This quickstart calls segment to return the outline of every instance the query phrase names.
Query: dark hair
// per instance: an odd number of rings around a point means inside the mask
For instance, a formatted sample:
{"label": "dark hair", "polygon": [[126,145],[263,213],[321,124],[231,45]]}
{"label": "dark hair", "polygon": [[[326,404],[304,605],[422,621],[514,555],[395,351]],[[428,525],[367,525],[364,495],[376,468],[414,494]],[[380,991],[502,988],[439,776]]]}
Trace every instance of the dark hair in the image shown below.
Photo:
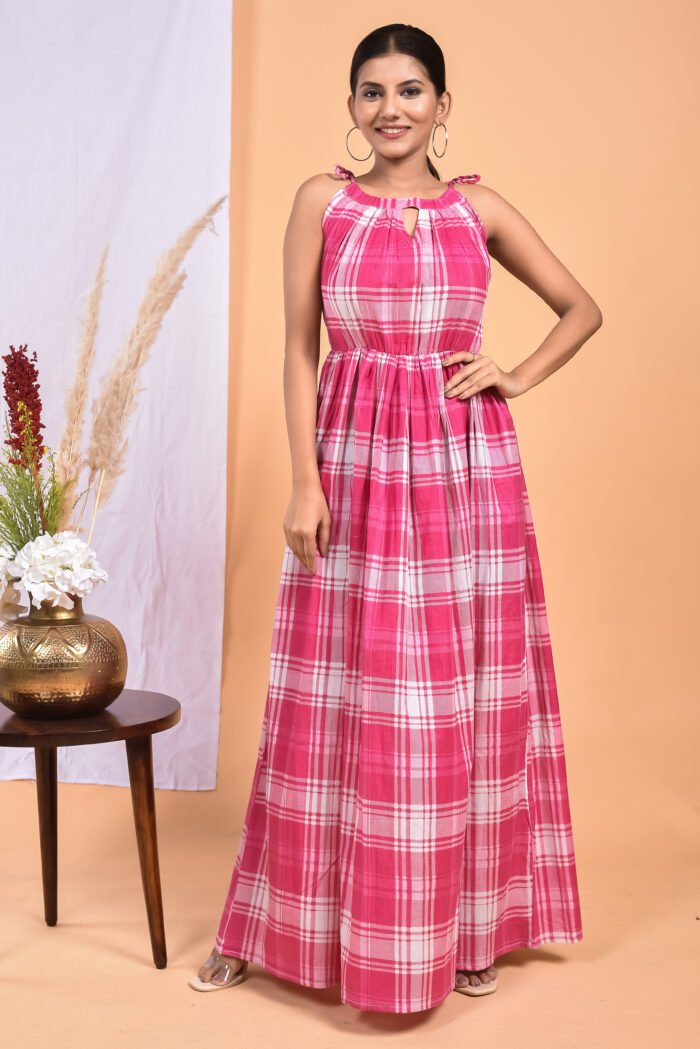
{"label": "dark hair", "polygon": [[[370,59],[392,53],[400,53],[412,56],[424,66],[439,98],[446,91],[445,81],[446,77],[444,56],[442,50],[432,36],[417,27],[405,24],[396,23],[377,28],[362,39],[358,45],[352,57],[350,73],[350,90],[355,95],[359,71],[362,65]],[[440,181],[440,175],[427,155],[427,164],[431,174]]]}

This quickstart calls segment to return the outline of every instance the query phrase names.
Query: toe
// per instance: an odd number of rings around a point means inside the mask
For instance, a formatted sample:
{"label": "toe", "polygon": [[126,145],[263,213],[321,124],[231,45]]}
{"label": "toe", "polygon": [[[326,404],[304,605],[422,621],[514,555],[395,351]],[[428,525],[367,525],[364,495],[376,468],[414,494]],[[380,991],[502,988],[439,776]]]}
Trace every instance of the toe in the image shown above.
{"label": "toe", "polygon": [[204,982],[209,982],[213,973],[216,960],[213,953],[201,966],[198,972],[198,977]]}
{"label": "toe", "polygon": [[492,965],[482,970],[473,970],[459,971],[456,975],[456,986],[464,987],[468,985],[476,987],[493,982],[496,976],[496,970]]}
{"label": "toe", "polygon": [[222,956],[215,970],[211,981],[219,985],[226,985],[238,974],[243,964],[243,960],[227,956]]}
{"label": "toe", "polygon": [[480,970],[467,970],[473,985],[490,982],[495,976],[495,969],[492,967],[487,967]]}

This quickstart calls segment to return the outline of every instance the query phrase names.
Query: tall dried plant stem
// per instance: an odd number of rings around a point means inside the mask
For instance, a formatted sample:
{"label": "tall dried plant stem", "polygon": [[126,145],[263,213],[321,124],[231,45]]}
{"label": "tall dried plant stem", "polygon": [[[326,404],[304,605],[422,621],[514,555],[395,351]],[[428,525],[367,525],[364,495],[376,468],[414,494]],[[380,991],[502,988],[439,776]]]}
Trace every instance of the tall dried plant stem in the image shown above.
{"label": "tall dried plant stem", "polygon": [[59,529],[69,526],[75,508],[68,505],[70,493],[74,490],[81,468],[79,453],[82,434],[89,379],[94,360],[101,302],[104,287],[106,263],[109,249],[109,244],[103,250],[87,301],[82,319],[82,328],[73,381],[65,396],[66,423],[59,444],[56,457],[56,479],[67,486],[63,511],[59,523]]}
{"label": "tall dried plant stem", "polygon": [[90,545],[94,528],[97,511],[99,507],[103,486],[106,471],[103,469],[100,474],[100,478],[94,506],[92,518],[87,540],[87,544]]}
{"label": "tall dried plant stem", "polygon": [[[165,315],[183,286],[186,276],[180,265],[201,232],[208,227],[215,231],[212,218],[226,200],[225,195],[214,203],[179,236],[174,245],[163,253],[149,282],[132,329],[114,360],[108,375],[103,378],[99,395],[92,404],[92,429],[84,461],[89,469],[89,489],[100,471],[98,500],[104,505],[111,493],[119,476],[123,473],[128,442],[124,435],[127,420],[135,408],[138,389],[137,381],[159,331]],[[96,501],[92,525],[97,508]]]}
{"label": "tall dried plant stem", "polygon": [[75,530],[79,535],[80,532],[81,524],[84,511],[85,510],[90,489],[88,488],[84,493],[82,505],[80,510],[80,514],[78,520]]}

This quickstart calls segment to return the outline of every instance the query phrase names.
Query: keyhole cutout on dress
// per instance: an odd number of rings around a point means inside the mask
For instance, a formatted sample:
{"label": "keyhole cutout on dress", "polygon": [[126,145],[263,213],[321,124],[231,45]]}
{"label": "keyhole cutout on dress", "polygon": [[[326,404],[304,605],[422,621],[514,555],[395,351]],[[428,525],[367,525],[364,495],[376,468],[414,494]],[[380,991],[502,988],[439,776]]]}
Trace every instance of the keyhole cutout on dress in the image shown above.
{"label": "keyhole cutout on dress", "polygon": [[419,212],[418,208],[414,206],[407,206],[403,208],[402,212],[404,228],[411,238],[413,238],[417,224]]}

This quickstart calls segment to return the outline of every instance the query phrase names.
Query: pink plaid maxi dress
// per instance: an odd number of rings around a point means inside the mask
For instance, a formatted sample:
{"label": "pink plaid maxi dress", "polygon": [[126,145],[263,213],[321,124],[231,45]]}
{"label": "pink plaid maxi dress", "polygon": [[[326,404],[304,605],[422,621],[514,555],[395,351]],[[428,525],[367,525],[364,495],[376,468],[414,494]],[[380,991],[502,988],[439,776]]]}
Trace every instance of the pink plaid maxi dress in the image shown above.
{"label": "pink plaid maxi dress", "polygon": [[[436,198],[382,198],[367,194],[347,169],[335,166],[344,179],[323,213],[322,304],[331,347],[320,371],[317,408],[317,460],[331,518],[330,548],[312,576],[285,545],[272,639],[269,685],[254,776],[239,849],[215,945],[221,952],[253,961],[278,976],[312,988],[340,984],[341,1000],[358,1008],[391,1012],[423,1011],[443,1001],[453,988],[456,969],[483,969],[505,952],[550,941],[578,942],[582,935],[562,732],[540,565],[513,421],[506,400],[492,387],[463,400],[444,397],[444,383],[460,366],[441,363],[454,350],[479,351],[491,268],[482,223],[454,182],[477,182],[479,175],[459,176]],[[402,209],[409,204],[420,209],[413,236],[403,226]]]}

